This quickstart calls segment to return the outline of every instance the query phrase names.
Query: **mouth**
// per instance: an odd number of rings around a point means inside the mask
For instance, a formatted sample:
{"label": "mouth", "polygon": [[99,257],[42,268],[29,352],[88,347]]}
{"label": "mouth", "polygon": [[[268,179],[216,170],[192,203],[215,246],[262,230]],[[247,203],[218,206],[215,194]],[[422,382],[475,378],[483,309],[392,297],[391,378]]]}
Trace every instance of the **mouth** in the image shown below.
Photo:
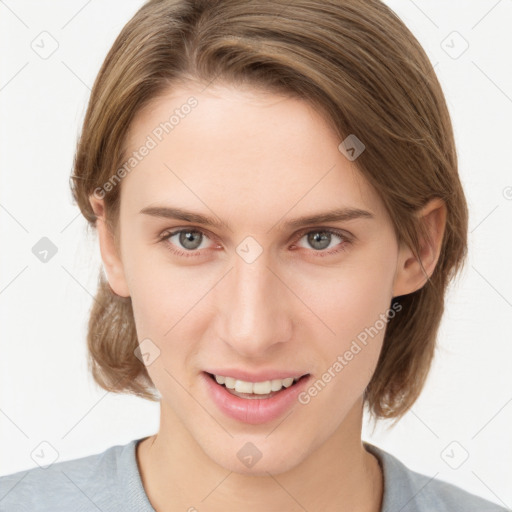
{"label": "mouth", "polygon": [[[292,376],[287,376],[281,379],[273,379],[257,381],[246,381],[229,376],[225,376],[204,371],[201,374],[205,392],[221,413],[239,422],[247,424],[263,424],[277,419],[282,416],[292,407],[298,403],[298,396],[306,387],[312,378],[312,374],[307,374]],[[233,371],[241,376],[248,378],[248,373]],[[262,377],[275,377],[276,373],[269,375],[262,375]]]}
{"label": "mouth", "polygon": [[281,379],[275,379],[256,382],[246,381],[227,376],[217,375],[208,372],[204,372],[214,383],[223,388],[232,395],[246,399],[270,399],[283,391],[297,385],[300,382],[308,378],[310,374],[305,374],[300,376]]}

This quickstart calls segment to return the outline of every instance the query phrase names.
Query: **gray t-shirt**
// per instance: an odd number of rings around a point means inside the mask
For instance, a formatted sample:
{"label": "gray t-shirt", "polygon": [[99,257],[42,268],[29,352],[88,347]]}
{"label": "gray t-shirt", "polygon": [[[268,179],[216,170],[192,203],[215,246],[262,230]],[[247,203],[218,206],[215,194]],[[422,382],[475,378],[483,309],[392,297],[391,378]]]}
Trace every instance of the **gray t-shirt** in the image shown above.
{"label": "gray t-shirt", "polygon": [[[135,451],[137,443],[143,439],[133,440],[127,444],[113,446],[101,453],[67,461],[58,462],[46,468],[38,467],[0,477],[0,512],[6,512],[56,512],[61,511],[72,512],[155,512],[145,492],[138,468]],[[381,512],[506,512],[506,509],[453,485],[410,470],[395,457],[382,449],[363,441],[365,448],[377,457],[382,467],[384,478],[384,492]]]}

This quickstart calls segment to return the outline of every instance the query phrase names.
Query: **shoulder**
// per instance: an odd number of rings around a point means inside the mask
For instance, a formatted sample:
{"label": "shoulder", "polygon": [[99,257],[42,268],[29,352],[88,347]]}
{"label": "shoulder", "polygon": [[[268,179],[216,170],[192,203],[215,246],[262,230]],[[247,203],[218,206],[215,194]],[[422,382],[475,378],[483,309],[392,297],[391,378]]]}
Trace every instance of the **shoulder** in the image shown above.
{"label": "shoulder", "polygon": [[137,486],[139,482],[135,456],[136,439],[127,444],[112,446],[103,452],[72,460],[57,462],[47,467],[38,467],[0,477],[0,512],[47,511],[78,511],[118,510],[112,508],[112,503],[123,503],[127,496],[120,496],[121,490],[127,494],[141,492]]}
{"label": "shoulder", "polygon": [[364,441],[365,448],[378,457],[383,468],[384,480],[384,492],[382,508],[382,512],[392,512],[398,510],[402,512],[429,512],[434,510],[438,512],[507,512],[507,509],[480,497],[452,484],[411,470],[397,458],[384,450]]}

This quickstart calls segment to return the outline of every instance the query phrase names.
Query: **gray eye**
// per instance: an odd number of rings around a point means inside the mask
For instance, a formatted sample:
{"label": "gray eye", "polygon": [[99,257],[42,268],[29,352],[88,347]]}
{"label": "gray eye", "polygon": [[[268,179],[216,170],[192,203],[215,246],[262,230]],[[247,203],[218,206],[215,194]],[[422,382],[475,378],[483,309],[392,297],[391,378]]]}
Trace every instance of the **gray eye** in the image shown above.
{"label": "gray eye", "polygon": [[202,239],[203,235],[201,232],[192,230],[184,230],[179,232],[179,243],[185,248],[190,250],[194,250],[198,248],[201,244]]}
{"label": "gray eye", "polygon": [[307,242],[314,250],[320,251],[328,248],[333,240],[333,236],[341,239],[340,236],[328,231],[318,230],[316,231],[312,231],[306,234],[307,238]]}

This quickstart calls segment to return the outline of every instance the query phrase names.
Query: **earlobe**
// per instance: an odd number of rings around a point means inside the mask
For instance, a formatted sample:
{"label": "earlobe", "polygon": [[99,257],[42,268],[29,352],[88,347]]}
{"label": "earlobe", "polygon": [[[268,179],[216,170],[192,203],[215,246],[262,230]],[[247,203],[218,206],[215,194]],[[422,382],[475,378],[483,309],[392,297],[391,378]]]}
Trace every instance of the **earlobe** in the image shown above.
{"label": "earlobe", "polygon": [[437,263],[440,255],[446,223],[446,216],[447,212],[445,203],[439,198],[434,198],[426,204],[417,215],[422,221],[425,227],[426,234],[420,238],[419,260],[414,254],[411,248],[403,244],[400,246],[393,292],[393,297],[412,293],[423,287],[434,272]]}
{"label": "earlobe", "polygon": [[96,221],[96,226],[100,248],[101,257],[110,287],[115,294],[124,297],[129,297],[130,295],[125,276],[123,264],[119,254],[115,243],[114,236],[106,222],[104,204],[103,200],[90,195],[89,201],[97,218]]}

